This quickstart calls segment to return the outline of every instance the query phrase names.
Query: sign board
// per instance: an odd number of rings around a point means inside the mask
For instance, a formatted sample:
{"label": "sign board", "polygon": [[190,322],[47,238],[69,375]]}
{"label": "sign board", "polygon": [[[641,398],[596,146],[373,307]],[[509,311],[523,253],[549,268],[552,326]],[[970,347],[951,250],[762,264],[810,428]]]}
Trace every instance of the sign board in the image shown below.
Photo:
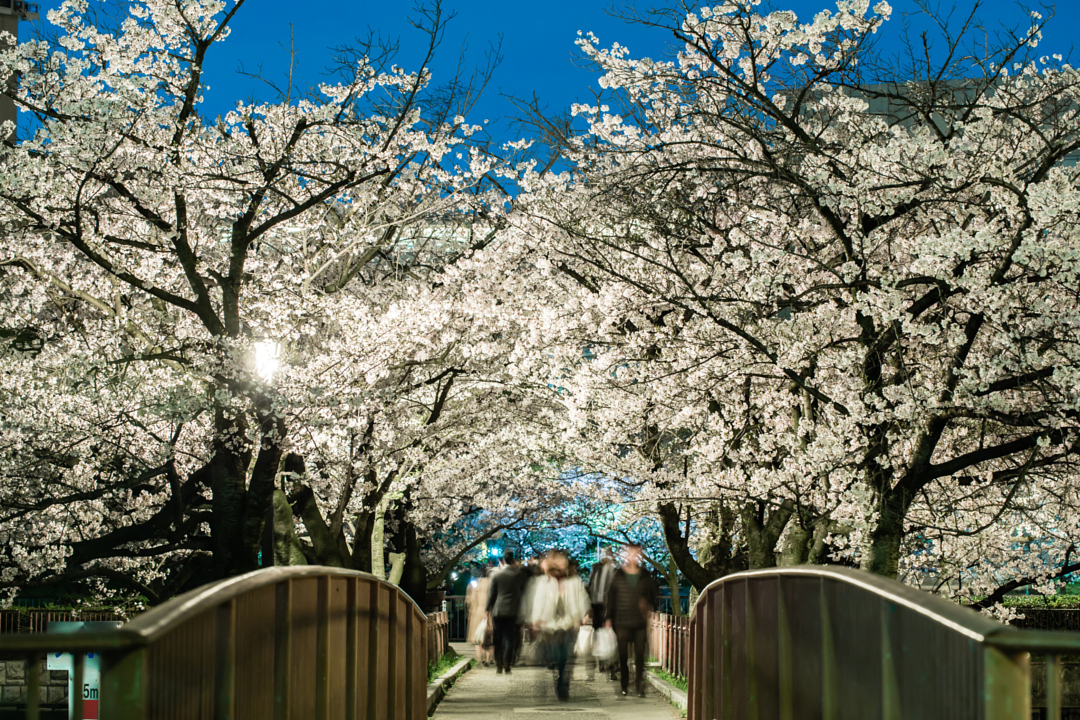
{"label": "sign board", "polygon": [[[96,653],[86,653],[84,665],[83,684],[78,690],[73,687],[74,660],[72,655],[67,653],[50,653],[47,657],[47,670],[64,670],[68,672],[68,696],[69,718],[73,716],[72,702],[75,696],[73,692],[79,692],[83,699],[83,720],[99,720],[100,655]],[[49,622],[47,631],[61,633],[87,631],[94,632],[115,629],[121,626],[120,622],[95,621],[97,622]]]}

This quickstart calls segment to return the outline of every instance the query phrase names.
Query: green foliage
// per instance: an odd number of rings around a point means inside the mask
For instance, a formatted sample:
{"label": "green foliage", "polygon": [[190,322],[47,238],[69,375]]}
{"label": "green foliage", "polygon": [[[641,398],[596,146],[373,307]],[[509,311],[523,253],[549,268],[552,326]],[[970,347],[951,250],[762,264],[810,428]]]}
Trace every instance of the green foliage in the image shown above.
{"label": "green foliage", "polygon": [[[428,683],[430,683],[447,672],[457,663],[461,660],[461,656],[452,650],[443,655],[436,663],[429,664],[428,669]],[[476,661],[470,661],[470,666]]]}
{"label": "green foliage", "polygon": [[1055,609],[1075,609],[1080,608],[1080,595],[1068,594],[1061,594],[1057,595],[1021,595],[1007,596],[1003,602],[1003,606],[1011,608],[1032,608]]}
{"label": "green foliage", "polygon": [[678,689],[684,692],[688,692],[688,679],[684,677],[676,676],[669,673],[661,667],[651,667],[650,670],[666,682]]}

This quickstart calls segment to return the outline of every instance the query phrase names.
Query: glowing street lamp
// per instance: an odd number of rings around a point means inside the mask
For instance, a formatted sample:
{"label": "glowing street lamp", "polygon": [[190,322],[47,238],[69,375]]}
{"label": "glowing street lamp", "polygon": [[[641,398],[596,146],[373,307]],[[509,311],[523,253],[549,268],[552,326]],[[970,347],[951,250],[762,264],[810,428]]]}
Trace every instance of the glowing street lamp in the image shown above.
{"label": "glowing street lamp", "polygon": [[254,344],[254,356],[255,370],[256,374],[266,382],[270,382],[278,369],[280,364],[280,346],[275,342],[271,340],[263,340]]}

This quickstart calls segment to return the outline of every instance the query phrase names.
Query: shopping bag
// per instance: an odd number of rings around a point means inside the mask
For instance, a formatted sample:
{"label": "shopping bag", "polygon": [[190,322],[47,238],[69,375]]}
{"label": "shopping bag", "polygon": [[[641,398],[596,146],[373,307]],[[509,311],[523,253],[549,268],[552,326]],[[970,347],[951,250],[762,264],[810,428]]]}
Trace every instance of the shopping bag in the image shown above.
{"label": "shopping bag", "polygon": [[595,657],[602,661],[614,659],[618,653],[616,636],[613,630],[609,628],[601,628],[595,631],[593,641],[593,653]]}
{"label": "shopping bag", "polygon": [[487,622],[486,618],[482,618],[477,625],[471,638],[470,637],[470,642],[477,645],[483,645],[487,629]]}
{"label": "shopping bag", "polygon": [[592,627],[586,625],[579,628],[574,648],[575,654],[584,656],[591,653],[593,645],[593,638],[594,632]]}

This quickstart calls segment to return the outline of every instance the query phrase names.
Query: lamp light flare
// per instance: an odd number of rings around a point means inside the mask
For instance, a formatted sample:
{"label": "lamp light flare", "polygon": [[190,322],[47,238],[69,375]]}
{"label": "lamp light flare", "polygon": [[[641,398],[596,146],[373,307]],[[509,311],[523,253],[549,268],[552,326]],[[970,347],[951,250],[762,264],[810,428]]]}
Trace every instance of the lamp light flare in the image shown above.
{"label": "lamp light flare", "polygon": [[275,342],[271,340],[263,340],[254,344],[254,354],[255,370],[256,374],[266,382],[270,382],[278,369],[280,364],[280,346]]}

